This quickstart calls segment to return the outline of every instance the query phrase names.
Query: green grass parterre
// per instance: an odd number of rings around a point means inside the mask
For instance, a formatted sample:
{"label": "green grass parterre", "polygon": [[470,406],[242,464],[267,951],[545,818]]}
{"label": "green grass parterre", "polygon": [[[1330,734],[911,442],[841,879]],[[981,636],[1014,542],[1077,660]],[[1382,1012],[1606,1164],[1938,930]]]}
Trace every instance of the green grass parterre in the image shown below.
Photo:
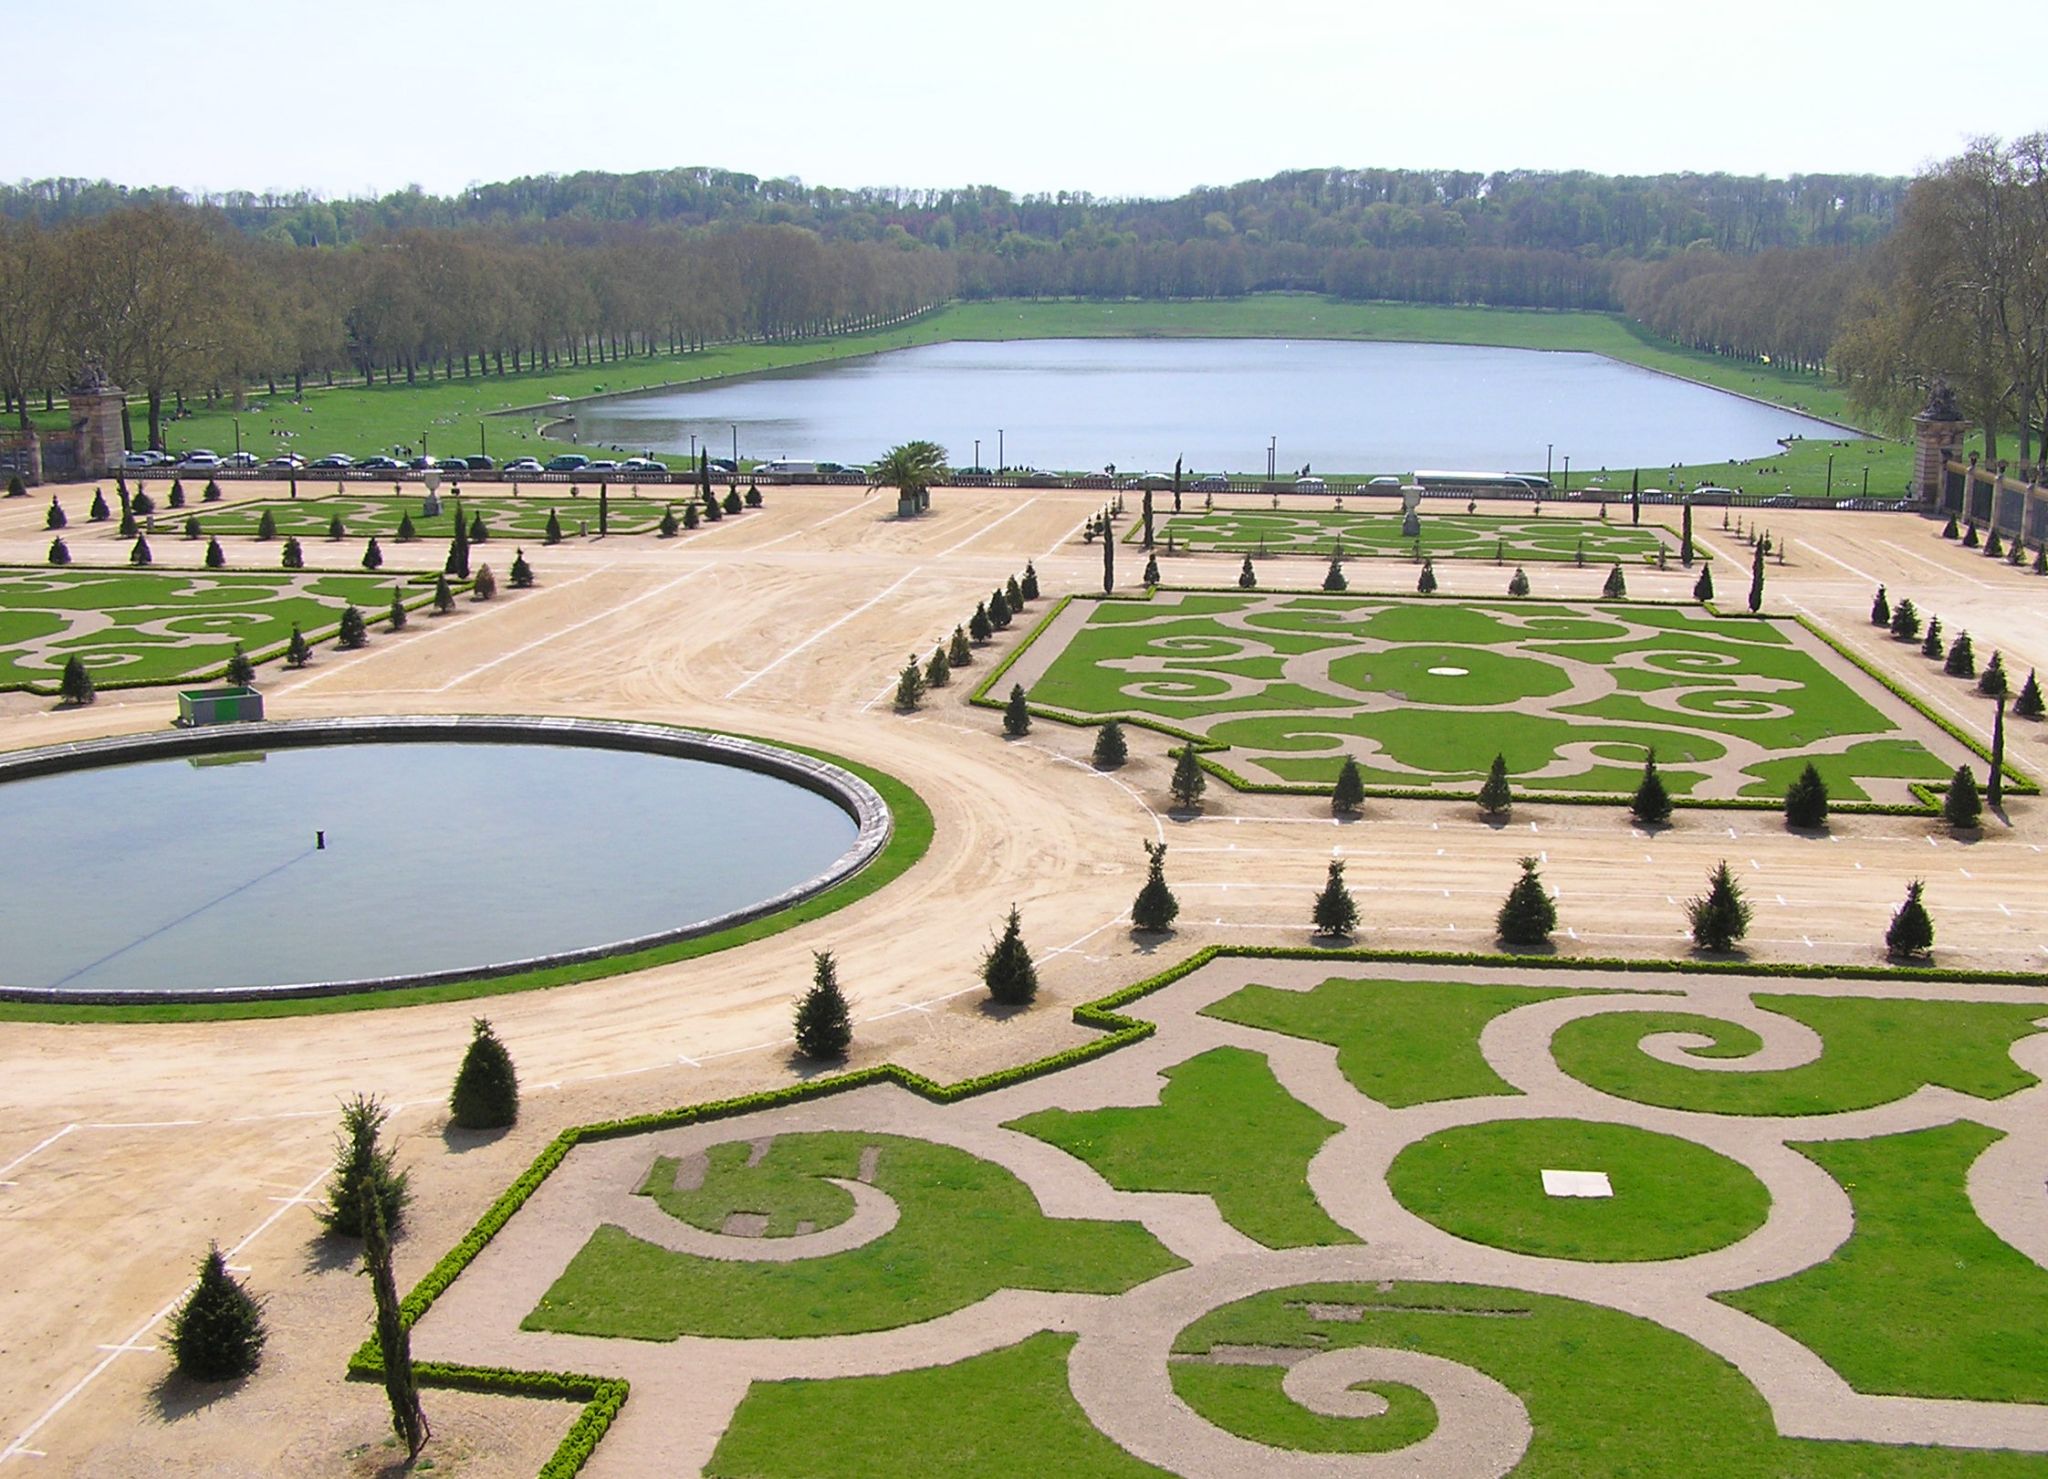
{"label": "green grass parterre", "polygon": [[[1180,1332],[1170,1373],[1177,1395],[1211,1421],[1261,1442],[1308,1451],[1376,1451],[1413,1443],[1436,1423],[1429,1402],[1396,1383],[1368,1383],[1393,1404],[1379,1419],[1331,1421],[1292,1405],[1278,1389],[1285,1351],[1384,1345],[1432,1352],[1492,1374],[1525,1401],[1536,1431],[1518,1474],[1692,1474],[1709,1451],[1718,1475],[2034,1475],[2048,1470],[2044,1455],[1780,1439],[1759,1394],[1723,1360],[1656,1323],[1563,1299],[1466,1285],[1383,1283],[1279,1288],[1211,1312]],[[1854,1341],[1903,1299],[1919,1298],[1892,1350],[1869,1352],[1871,1370],[1902,1360],[1916,1372],[1901,1389],[1976,1390],[2044,1368],[2022,1330],[2042,1277],[1977,1223],[1961,1190],[1963,1171],[1993,1133],[1968,1124],[1915,1137],[1808,1148],[1857,1198],[1859,1235],[1819,1269],[1736,1297],[1780,1297],[1766,1318],[1824,1341]],[[1065,1370],[1070,1337],[1046,1334],[968,1361],[881,1377],[756,1383],[740,1407],[707,1472],[728,1475],[1013,1472],[1028,1466],[1115,1476],[1153,1472],[1096,1434],[1073,1400]],[[944,1288],[889,1288],[903,1270],[850,1263],[887,1246],[818,1259],[793,1302],[727,1283],[677,1296],[669,1271],[638,1267],[593,1239],[575,1259],[605,1292],[606,1324],[659,1307],[646,1336],[765,1313],[744,1335],[896,1324],[896,1300],[953,1308],[983,1276],[937,1271]],[[1200,1114],[1252,1108],[1258,1125],[1303,1129],[1322,1118],[1267,1102],[1277,1089],[1254,1053],[1204,1053],[1177,1065],[1157,1108],[1029,1117],[1066,1134],[1115,1181],[1205,1188],[1221,1202],[1238,1193],[1189,1160],[1217,1161],[1219,1136],[1194,1133]],[[963,1224],[938,1233],[927,1214],[907,1274],[930,1274],[946,1246],[998,1267],[1021,1257],[1027,1272],[998,1274],[996,1286],[1048,1287],[1044,1254],[1073,1268],[1063,1234],[1137,1234],[1113,1270],[1124,1288],[1177,1264],[1132,1225],[1044,1219],[1009,1174],[967,1155],[949,1174],[931,1163],[890,1192]],[[1417,1104],[1435,1098],[1424,1070],[1403,1077],[1388,1064],[1442,1062],[1455,1093],[1499,1092],[1475,1050],[1480,1031],[1499,1013],[1556,994],[1451,982],[1421,983],[1398,1008],[1350,1031],[1306,1030],[1354,1049],[1350,1077]],[[887,1079],[938,1103],[1019,1082],[1083,1055],[1070,1051],[960,1085],[941,1086],[886,1065],[740,1099],[565,1132],[404,1304],[414,1321],[580,1140],[609,1139],[811,1099]],[[1739,1234],[1757,1199],[1689,1166],[1674,1170],[1662,1145],[1606,1147],[1602,1153],[1624,1197],[1640,1173],[1711,1189],[1706,1209],[1671,1208],[1603,1230],[1602,1239],[1670,1240],[1674,1214],[1708,1247]],[[1953,1029],[1939,1082],[2009,1089],[2010,1011],[1961,1001],[1939,1004]],[[777,1137],[774,1176],[847,1173],[866,1144],[914,1152],[946,1148],[857,1131]],[[1152,1028],[1119,1010],[1224,954],[1214,948],[1076,1011],[1077,1019],[1112,1032],[1104,1046],[1139,1040]],[[1558,1147],[1515,1143],[1466,1157],[1479,1184],[1551,1162]],[[1502,1241],[1534,1235],[1505,1224],[1520,1189],[1455,1209]],[[1388,983],[1333,979],[1304,996],[1332,1015]],[[499,1372],[490,1389],[552,1393],[546,1381],[589,1387],[591,1378]],[[1893,1001],[1857,997],[1829,1003],[1874,1033]],[[1519,1132],[1567,1136],[1565,1152],[1614,1127],[1551,1120]],[[1202,1358],[1218,1345],[1275,1349],[1274,1363],[1219,1366]],[[1255,1020],[1277,994],[1254,985],[1212,1016]],[[1626,962],[1546,962],[1475,956],[1470,963],[1588,971],[1629,968]],[[624,1396],[595,1396],[579,1429],[589,1440]],[[728,1176],[726,1202],[774,1215],[762,1196]],[[1928,1321],[1948,1321],[1954,1361],[1935,1342],[1911,1352]],[[1859,978],[1876,972],[1784,967],[1786,977]],[[551,1471],[571,1473],[590,1445],[581,1440]],[[1237,957],[1309,958],[1310,951],[1236,950]],[[375,1374],[374,1341],[350,1365],[356,1375]],[[2020,1289],[2016,1305],[1994,1310],[1991,1287]],[[1891,972],[1890,981],[1951,979],[1956,973]],[[1350,952],[1321,958],[1369,961],[1397,953]],[[1854,1053],[1836,1062],[1844,1076],[1869,1063]],[[1838,1021],[1821,1027],[1833,1058]],[[1896,1165],[1887,1187],[1863,1189]],[[845,1427],[844,1445],[817,1440]]]}
{"label": "green grass parterre", "polygon": [[[1400,512],[1227,508],[1155,514],[1155,544],[1194,552],[1373,557],[1412,557],[1417,553],[1435,559],[1503,560],[1507,565],[1556,562],[1606,566],[1618,560],[1628,567],[1654,560],[1661,548],[1675,561],[1678,551],[1651,525],[1631,526],[1624,511],[1619,520],[1563,518],[1519,518],[1440,512],[1441,505],[1425,505],[1418,515],[1419,534],[1405,536]],[[1123,541],[1134,544],[1143,541],[1142,519],[1131,518]]]}
{"label": "green grass parterre", "polygon": [[280,654],[295,623],[313,640],[329,635],[351,601],[374,620],[387,611],[394,590],[402,592],[409,607],[431,600],[431,589],[412,584],[406,574],[346,574],[313,570],[278,573],[107,569],[32,570],[0,568],[0,687],[52,692],[69,655],[80,655],[98,686],[168,683],[219,676],[238,642],[257,661]]}
{"label": "green grass parterre", "polygon": [[[265,512],[272,516],[279,540],[292,536],[327,547],[333,518],[342,518],[347,540],[360,543],[376,535],[388,564],[424,563],[439,567],[444,542],[453,537],[453,517],[459,506],[466,525],[482,514],[489,539],[476,550],[475,559],[488,559],[491,544],[498,541],[538,546],[544,540],[549,513],[554,512],[564,539],[596,535],[599,523],[597,493],[576,497],[450,497],[443,491],[440,514],[425,516],[421,496],[336,495],[224,505],[196,510],[202,536],[255,537]],[[681,498],[634,497],[615,491],[608,500],[607,526],[613,535],[654,531],[667,507],[681,508]],[[419,542],[413,546],[394,542],[402,518],[410,515]],[[161,531],[183,537],[184,521],[176,517]]]}
{"label": "green grass parterre", "polygon": [[1895,718],[1857,693],[1788,621],[1715,617],[1695,607],[1637,603],[1485,601],[1263,592],[1159,591],[1148,599],[1090,598],[1088,617],[1029,690],[1034,709],[1085,724],[1113,717],[1195,737],[1209,748],[1230,750],[1232,771],[1269,784],[1327,788],[1347,754],[1357,759],[1369,789],[1470,794],[1500,752],[1519,792],[1627,799],[1654,749],[1668,789],[1679,797],[1772,800],[1809,760],[1821,771],[1837,804],[1908,799],[1905,783],[1942,780],[1954,764],[1898,730]]}

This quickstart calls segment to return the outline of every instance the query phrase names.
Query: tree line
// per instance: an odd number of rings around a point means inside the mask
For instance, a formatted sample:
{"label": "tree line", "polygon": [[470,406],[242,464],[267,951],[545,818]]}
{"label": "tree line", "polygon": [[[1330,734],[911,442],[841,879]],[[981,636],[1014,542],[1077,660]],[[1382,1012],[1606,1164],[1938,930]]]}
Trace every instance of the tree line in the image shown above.
{"label": "tree line", "polygon": [[954,296],[952,265],[940,252],[861,241],[832,241],[799,226],[739,224],[696,230],[664,225],[570,223],[534,237],[497,228],[405,228],[373,235],[342,248],[316,248],[243,232],[217,207],[156,201],[50,222],[0,217],[0,404],[25,428],[36,400],[47,406],[88,359],[144,402],[149,446],[162,447],[164,416],[188,398],[347,379],[392,383],[552,369],[690,349],[718,340],[804,336],[869,328],[930,308]]}
{"label": "tree line", "polygon": [[1499,247],[1635,258],[1702,247],[1735,254],[1814,245],[1840,248],[1871,244],[1890,231],[1908,182],[1898,177],[1820,173],[1781,179],[1713,173],[1613,176],[1581,171],[1477,171],[1334,168],[1295,170],[1164,199],[1109,198],[1078,191],[1015,194],[989,185],[942,189],[832,188],[704,166],[620,174],[591,171],[472,185],[450,196],[429,195],[415,186],[374,199],[327,201],[306,192],[226,192],[195,199],[173,189],[132,190],[103,181],[52,179],[0,187],[0,216],[59,223],[141,204],[208,204],[239,231],[300,245],[341,245],[404,229],[527,228],[563,221],[709,226],[730,223],[799,225],[831,240],[923,243],[944,250],[995,251],[1016,236],[1075,252],[1115,236],[1136,244],[1241,238],[1253,247],[1293,242],[1319,249]]}

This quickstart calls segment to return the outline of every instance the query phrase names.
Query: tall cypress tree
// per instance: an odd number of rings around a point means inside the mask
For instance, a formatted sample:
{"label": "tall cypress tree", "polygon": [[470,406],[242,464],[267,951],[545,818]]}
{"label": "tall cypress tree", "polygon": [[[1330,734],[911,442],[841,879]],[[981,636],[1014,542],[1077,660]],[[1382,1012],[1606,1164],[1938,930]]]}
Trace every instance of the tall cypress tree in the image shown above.
{"label": "tall cypress tree", "polygon": [[454,531],[448,554],[444,563],[444,574],[460,579],[467,579],[470,574],[470,535],[458,504],[454,512]]}
{"label": "tall cypress tree", "polygon": [[1715,593],[1711,570],[1711,566],[1703,564],[1699,578],[1696,582],[1693,591],[1693,598],[1702,604],[1713,601]]}
{"label": "tall cypress tree", "polygon": [[1177,753],[1176,765],[1170,783],[1170,793],[1177,807],[1191,810],[1199,807],[1206,788],[1206,776],[1197,759],[1194,745],[1186,742]]}
{"label": "tall cypress tree", "polygon": [[1997,694],[1992,743],[1985,794],[1986,802],[1994,811],[2001,807],[2003,798],[2003,778],[2005,739],[2004,715],[2007,700],[2004,692]]}
{"label": "tall cypress tree", "polygon": [[1113,530],[1108,527],[1106,522],[1102,546],[1103,556],[1103,590],[1106,595],[1111,592],[1114,582],[1114,559],[1116,540]]}
{"label": "tall cypress tree", "polygon": [[1693,510],[1689,500],[1682,507],[1681,564],[1689,569],[1694,561],[1693,520]]}
{"label": "tall cypress tree", "polygon": [[1144,492],[1142,508],[1143,530],[1142,540],[1144,548],[1149,551],[1154,547],[1154,503],[1152,490],[1148,487]]}
{"label": "tall cypress tree", "polygon": [[1874,627],[1889,628],[1891,621],[1891,610],[1885,585],[1880,584],[1873,599],[1869,620]]}
{"label": "tall cypress tree", "polygon": [[1759,612],[1763,603],[1763,597],[1765,576],[1764,571],[1765,547],[1764,542],[1760,540],[1755,548],[1752,565],[1752,577],[1748,597],[1748,607],[1753,614]]}

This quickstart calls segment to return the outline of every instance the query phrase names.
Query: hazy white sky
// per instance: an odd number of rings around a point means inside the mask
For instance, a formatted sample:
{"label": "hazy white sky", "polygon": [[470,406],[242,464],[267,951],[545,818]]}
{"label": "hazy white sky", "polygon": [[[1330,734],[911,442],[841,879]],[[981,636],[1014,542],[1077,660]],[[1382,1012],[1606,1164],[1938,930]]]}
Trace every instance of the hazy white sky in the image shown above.
{"label": "hazy white sky", "polygon": [[[575,5],[522,0],[101,1],[81,9],[34,0],[0,0],[0,32],[15,60],[0,78],[0,180],[67,175],[210,190],[311,188],[328,195],[379,193],[415,182],[436,193],[521,174],[705,164],[832,185],[962,185],[1154,195],[1318,165],[1739,172],[1912,171],[1985,132],[2011,136],[2048,127],[2039,89],[1968,81],[1939,58],[2003,57],[1990,74],[2018,84],[2048,50],[2048,7],[2028,0],[1714,0],[1692,7],[1645,0],[1403,0],[1033,0],[1013,6],[974,0],[583,0]],[[83,56],[103,41],[109,68],[43,62]]]}

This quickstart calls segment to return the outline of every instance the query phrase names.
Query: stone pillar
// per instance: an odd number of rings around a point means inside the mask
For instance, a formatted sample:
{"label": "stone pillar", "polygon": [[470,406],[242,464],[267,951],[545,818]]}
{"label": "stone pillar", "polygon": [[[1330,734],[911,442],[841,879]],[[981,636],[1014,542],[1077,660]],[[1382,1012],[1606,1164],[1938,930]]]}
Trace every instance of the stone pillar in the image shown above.
{"label": "stone pillar", "polygon": [[124,465],[126,449],[122,423],[125,396],[121,388],[103,383],[89,384],[83,382],[69,393],[70,423],[76,439],[78,474],[91,477],[118,472]]}
{"label": "stone pillar", "polygon": [[1971,423],[1965,420],[1937,416],[1924,411],[1914,418],[1914,460],[1910,497],[1926,510],[1937,510],[1941,504],[1946,463],[1959,453]]}

